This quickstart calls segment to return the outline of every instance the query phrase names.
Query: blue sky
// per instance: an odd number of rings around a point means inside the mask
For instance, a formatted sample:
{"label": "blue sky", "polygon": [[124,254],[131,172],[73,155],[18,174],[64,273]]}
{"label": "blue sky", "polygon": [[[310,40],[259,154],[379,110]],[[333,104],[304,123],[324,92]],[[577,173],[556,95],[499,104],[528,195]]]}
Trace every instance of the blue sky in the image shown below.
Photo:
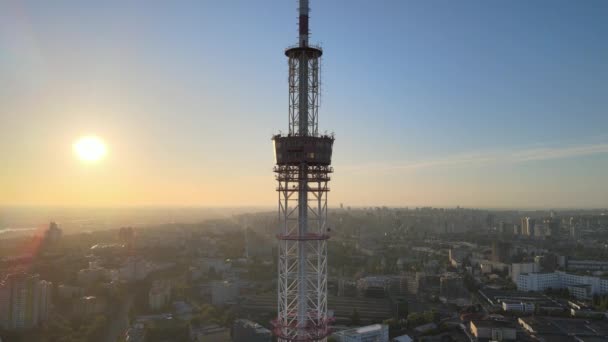
{"label": "blue sky", "polygon": [[[336,132],[335,173],[330,201],[356,205],[409,205],[517,207],[608,207],[608,104],[608,1],[314,1],[311,5],[311,40],[324,46],[322,101],[319,129]],[[8,166],[0,175],[0,204],[124,205],[141,204],[200,205],[270,205],[275,202],[270,134],[287,128],[287,65],[282,49],[296,41],[297,26],[296,1],[218,1],[141,1],[121,2],[44,1],[2,2],[0,8],[0,154]],[[75,163],[69,149],[74,138],[91,133],[106,139],[110,152],[107,160],[93,169]]]}

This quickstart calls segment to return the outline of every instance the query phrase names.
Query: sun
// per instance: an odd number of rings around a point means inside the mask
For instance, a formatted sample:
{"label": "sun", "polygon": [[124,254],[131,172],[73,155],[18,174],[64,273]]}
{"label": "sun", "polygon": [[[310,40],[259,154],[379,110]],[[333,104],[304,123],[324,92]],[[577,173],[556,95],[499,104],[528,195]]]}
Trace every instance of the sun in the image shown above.
{"label": "sun", "polygon": [[75,141],[73,145],[73,149],[76,155],[81,161],[88,162],[96,162],[104,158],[107,152],[106,144],[100,138],[93,136],[84,136]]}

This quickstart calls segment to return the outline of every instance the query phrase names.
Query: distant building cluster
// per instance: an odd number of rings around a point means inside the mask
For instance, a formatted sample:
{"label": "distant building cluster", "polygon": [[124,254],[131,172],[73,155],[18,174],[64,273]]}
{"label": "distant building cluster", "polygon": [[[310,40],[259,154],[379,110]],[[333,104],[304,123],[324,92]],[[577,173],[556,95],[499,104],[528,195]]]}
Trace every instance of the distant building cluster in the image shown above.
{"label": "distant building cluster", "polygon": [[[603,341],[608,339],[608,264],[605,234],[608,230],[608,212],[550,214],[545,211],[500,211],[424,208],[414,209],[354,208],[332,211],[332,238],[341,247],[333,250],[327,307],[332,327],[332,340],[347,341],[399,342],[452,340],[460,341]],[[41,333],[55,319],[76,331],[80,325],[98,323],[102,331],[116,320],[129,322],[116,336],[130,342],[151,340],[169,330],[179,333],[179,341],[272,341],[275,328],[270,322],[277,308],[274,251],[268,242],[275,237],[273,214],[248,215],[244,218],[214,221],[208,225],[209,233],[198,226],[179,225],[138,230],[136,236],[134,228],[89,233],[90,248],[84,250],[77,236],[63,236],[57,224],[52,223],[44,231],[31,233],[31,239],[41,244],[36,251],[4,253],[0,273],[0,331],[4,342],[12,340],[9,336]],[[66,275],[55,287],[37,275],[17,270],[42,268],[48,265]]]}
{"label": "distant building cluster", "polygon": [[562,221],[554,216],[538,218],[527,216],[520,218],[516,224],[501,221],[494,227],[504,236],[516,236],[534,239],[544,239],[550,237],[556,238],[561,236]]}

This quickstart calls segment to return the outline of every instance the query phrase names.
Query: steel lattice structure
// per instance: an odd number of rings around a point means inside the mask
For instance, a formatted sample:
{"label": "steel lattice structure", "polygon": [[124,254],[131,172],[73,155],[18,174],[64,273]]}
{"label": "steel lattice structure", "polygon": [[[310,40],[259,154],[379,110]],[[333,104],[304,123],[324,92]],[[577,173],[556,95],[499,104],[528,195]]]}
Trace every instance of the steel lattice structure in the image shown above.
{"label": "steel lattice structure", "polygon": [[321,48],[308,45],[308,0],[299,0],[299,44],[285,50],[289,66],[289,135],[277,135],[273,137],[276,165],[274,169],[277,181],[279,226],[278,238],[278,316],[274,322],[274,332],[279,341],[325,341],[330,332],[330,319],[327,315],[327,242],[329,238],[327,223],[327,202],[328,184],[332,171],[331,160],[334,136],[318,135],[318,114],[320,85],[319,76],[319,63],[322,52]]}

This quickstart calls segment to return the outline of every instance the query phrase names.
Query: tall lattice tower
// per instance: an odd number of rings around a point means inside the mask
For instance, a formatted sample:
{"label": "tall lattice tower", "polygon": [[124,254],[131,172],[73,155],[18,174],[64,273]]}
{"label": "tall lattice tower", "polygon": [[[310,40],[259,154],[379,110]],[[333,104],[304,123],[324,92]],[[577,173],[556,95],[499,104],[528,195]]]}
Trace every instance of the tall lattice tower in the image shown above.
{"label": "tall lattice tower", "polygon": [[325,341],[330,332],[327,311],[327,241],[329,237],[327,222],[327,203],[328,183],[332,172],[331,161],[334,136],[318,134],[319,91],[320,87],[319,68],[322,51],[320,47],[309,44],[309,0],[299,0],[299,41],[297,45],[287,48],[285,53],[288,58],[289,72],[289,133],[285,136],[280,134],[273,137],[276,165],[274,169],[278,183],[278,211],[280,226],[277,236],[279,248],[278,273],[278,316],[274,322],[274,332],[279,341]]}

